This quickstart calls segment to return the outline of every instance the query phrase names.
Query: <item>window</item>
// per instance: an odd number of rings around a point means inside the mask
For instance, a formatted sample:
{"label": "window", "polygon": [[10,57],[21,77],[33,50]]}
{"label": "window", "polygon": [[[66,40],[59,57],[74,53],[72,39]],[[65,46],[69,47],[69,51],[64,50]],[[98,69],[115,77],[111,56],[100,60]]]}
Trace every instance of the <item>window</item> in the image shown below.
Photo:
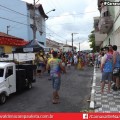
{"label": "window", "polygon": [[4,71],[4,69],[0,69],[0,77],[3,77]]}
{"label": "window", "polygon": [[10,67],[7,67],[6,72],[5,78],[6,76],[6,78],[12,75],[13,73],[13,66],[8,66]]}
{"label": "window", "polygon": [[103,17],[105,17],[109,16],[109,12],[107,11],[103,13]]}

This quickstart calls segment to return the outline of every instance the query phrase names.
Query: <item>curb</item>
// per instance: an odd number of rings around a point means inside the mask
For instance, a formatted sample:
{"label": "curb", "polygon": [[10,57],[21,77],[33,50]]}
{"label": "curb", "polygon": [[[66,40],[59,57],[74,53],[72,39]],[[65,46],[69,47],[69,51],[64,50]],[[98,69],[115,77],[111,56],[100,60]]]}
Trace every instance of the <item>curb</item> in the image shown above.
{"label": "curb", "polygon": [[94,67],[93,80],[91,93],[90,104],[89,108],[90,107],[92,109],[96,108],[95,107],[95,97],[94,99],[95,92],[96,80],[96,69],[94,65]]}

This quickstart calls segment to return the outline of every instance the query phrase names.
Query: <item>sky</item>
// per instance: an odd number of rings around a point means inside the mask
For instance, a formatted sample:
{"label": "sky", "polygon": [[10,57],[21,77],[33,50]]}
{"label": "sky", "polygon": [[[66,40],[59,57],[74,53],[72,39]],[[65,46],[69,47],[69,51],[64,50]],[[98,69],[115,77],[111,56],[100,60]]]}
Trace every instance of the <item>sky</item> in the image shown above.
{"label": "sky", "polygon": [[[97,1],[99,0],[40,0],[36,0],[36,2],[42,4],[43,8],[45,12],[48,16],[49,17],[47,21],[46,19],[46,37],[52,40],[62,43],[72,45],[72,35],[71,35],[73,32],[73,45],[77,47],[79,50],[79,42],[80,44],[80,50],[88,50],[90,49],[88,39],[88,35],[94,30],[93,25],[94,22],[93,17],[99,16],[99,12],[97,6]],[[31,3],[33,3],[33,0],[22,0]],[[52,11],[53,9],[55,9],[55,11]]]}

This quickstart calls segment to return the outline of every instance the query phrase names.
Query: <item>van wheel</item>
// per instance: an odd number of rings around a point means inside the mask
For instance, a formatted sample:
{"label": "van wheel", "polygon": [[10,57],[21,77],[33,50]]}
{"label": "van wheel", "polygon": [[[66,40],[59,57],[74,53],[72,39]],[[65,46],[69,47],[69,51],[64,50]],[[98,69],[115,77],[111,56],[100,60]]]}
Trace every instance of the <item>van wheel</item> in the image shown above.
{"label": "van wheel", "polygon": [[32,87],[32,83],[29,82],[28,85],[28,89],[31,89]]}
{"label": "van wheel", "polygon": [[0,104],[4,104],[6,101],[6,97],[5,93],[1,93],[3,94],[0,94]]}

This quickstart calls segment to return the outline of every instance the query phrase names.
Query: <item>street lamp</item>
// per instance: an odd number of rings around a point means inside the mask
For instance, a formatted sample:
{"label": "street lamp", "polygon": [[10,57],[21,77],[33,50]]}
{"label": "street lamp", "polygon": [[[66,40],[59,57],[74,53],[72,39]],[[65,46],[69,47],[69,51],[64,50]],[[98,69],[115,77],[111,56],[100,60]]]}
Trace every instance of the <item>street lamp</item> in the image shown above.
{"label": "street lamp", "polygon": [[[33,0],[33,23],[32,27],[33,31],[33,40],[36,40],[36,33],[37,29],[36,24],[36,19],[35,15],[36,5],[37,2],[38,2],[40,1],[38,0],[36,2],[36,1],[36,0]],[[55,9],[54,9],[50,10],[50,11],[45,14],[47,14],[52,11],[55,11]]]}
{"label": "street lamp", "polygon": [[80,50],[80,41],[79,43],[79,52]]}
{"label": "street lamp", "polygon": [[[53,9],[49,11],[45,14],[47,14],[51,12],[56,10],[57,9]],[[45,19],[46,22],[47,19],[49,18]]]}
{"label": "street lamp", "polygon": [[57,9],[53,9],[49,11],[45,14],[51,13],[49,12],[54,11]]}
{"label": "street lamp", "polygon": [[76,34],[80,34],[78,33],[73,33],[71,34],[72,36],[72,52],[74,52],[73,45],[73,35]]}

